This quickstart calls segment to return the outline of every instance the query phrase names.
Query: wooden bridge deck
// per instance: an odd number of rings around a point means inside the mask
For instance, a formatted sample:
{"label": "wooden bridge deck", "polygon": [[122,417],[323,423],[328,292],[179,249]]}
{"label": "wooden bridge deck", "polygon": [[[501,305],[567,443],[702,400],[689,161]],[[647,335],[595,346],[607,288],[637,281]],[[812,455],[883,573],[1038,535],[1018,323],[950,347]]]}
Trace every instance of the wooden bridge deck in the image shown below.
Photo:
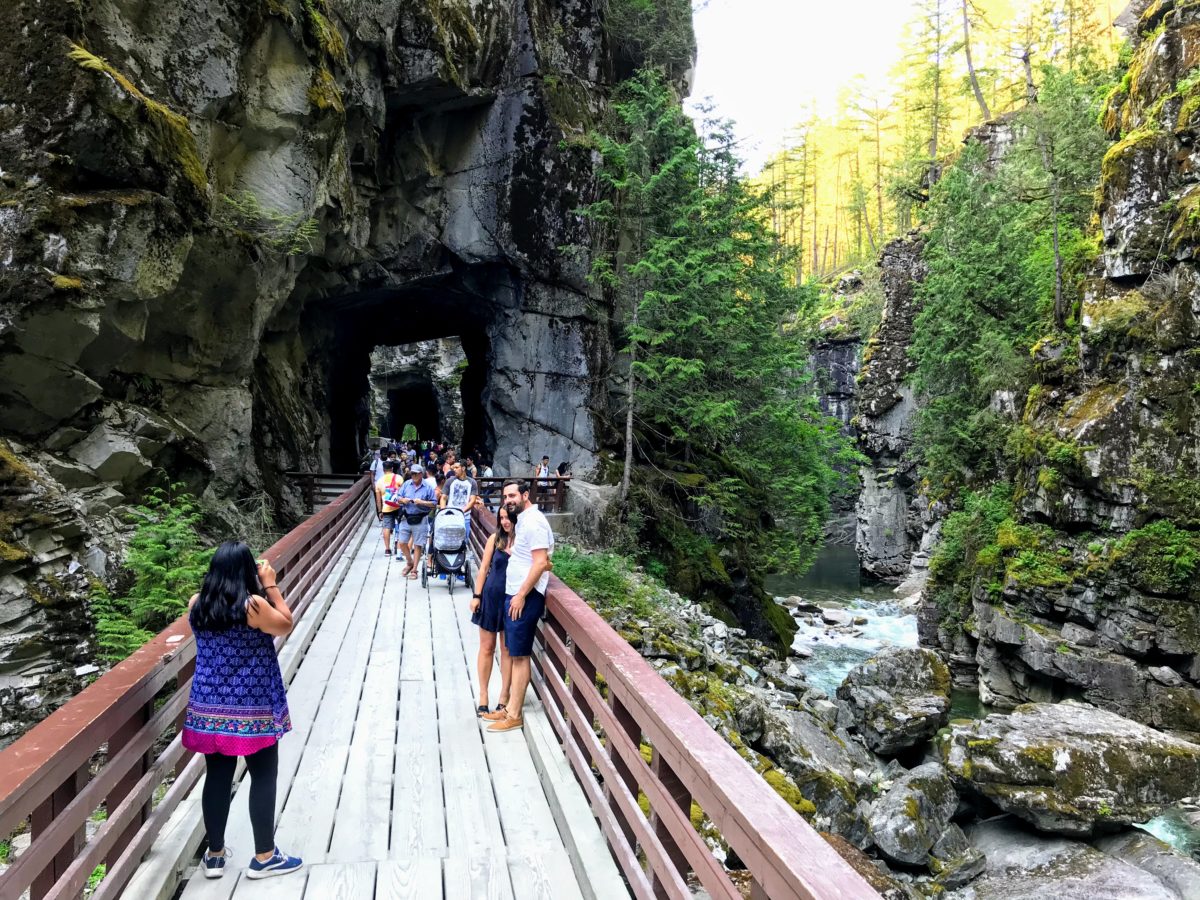
{"label": "wooden bridge deck", "polygon": [[[400,576],[402,557],[384,557],[374,528],[359,547],[290,686],[289,699],[294,731],[281,741],[276,843],[306,860],[303,872],[252,883],[242,875],[253,848],[247,809],[248,779],[241,782],[230,815],[226,841],[234,850],[231,869],[222,879],[205,880],[193,866],[182,900],[410,898],[575,898],[593,895],[573,864],[523,733],[487,734],[475,714],[477,632],[466,613],[471,591],[460,584],[450,598],[445,581],[432,581],[427,589]],[[499,672],[492,672],[491,703],[498,699]],[[620,883],[610,859],[604,884]]]}

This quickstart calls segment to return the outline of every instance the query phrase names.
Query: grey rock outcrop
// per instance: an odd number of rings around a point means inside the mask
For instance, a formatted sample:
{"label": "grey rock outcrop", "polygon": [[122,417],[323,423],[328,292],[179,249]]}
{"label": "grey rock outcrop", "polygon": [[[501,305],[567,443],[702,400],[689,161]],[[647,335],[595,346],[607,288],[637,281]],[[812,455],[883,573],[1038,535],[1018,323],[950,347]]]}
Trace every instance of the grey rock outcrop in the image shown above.
{"label": "grey rock outcrop", "polygon": [[421,440],[441,439],[456,447],[461,447],[463,422],[462,375],[469,362],[458,338],[444,338],[399,346],[381,346],[372,350],[370,374],[373,421],[382,436],[400,440],[405,424],[415,424]]}
{"label": "grey rock outcrop", "polygon": [[[1050,335],[1030,348],[1037,383],[1017,407],[1023,410],[1018,433],[1027,448],[1012,471],[1016,545],[1006,547],[991,572],[976,572],[972,584],[936,585],[926,593],[920,616],[922,643],[942,650],[952,663],[956,681],[976,681],[985,700],[1001,706],[1076,697],[1144,723],[1192,736],[1200,735],[1200,608],[1193,577],[1169,578],[1170,560],[1200,544],[1200,445],[1194,423],[1200,413],[1200,363],[1194,351],[1200,339],[1200,270],[1197,265],[1200,177],[1192,159],[1200,129],[1200,101],[1189,80],[1200,45],[1200,9],[1168,0],[1140,6],[1129,78],[1113,90],[1101,119],[1113,142],[1101,164],[1098,206],[1103,245],[1095,276],[1082,283],[1078,338]],[[1040,561],[1032,570],[1020,559]]]}
{"label": "grey rock outcrop", "polygon": [[[138,499],[161,468],[186,485],[236,531],[240,504],[257,504],[298,516],[302,504],[281,473],[351,468],[360,459],[370,423],[370,350],[460,335],[473,372],[474,432],[463,437],[491,455],[496,473],[525,472],[542,452],[570,462],[581,477],[595,469],[600,437],[595,413],[607,404],[608,313],[588,282],[588,254],[562,251],[592,244],[579,208],[593,196],[595,153],[583,138],[606,108],[608,92],[630,54],[604,33],[604,4],[590,0],[415,0],[398,4],[215,0],[184,5],[48,0],[0,7],[0,435],[11,437],[53,492],[71,493],[72,512],[47,537],[77,562],[120,556],[120,506]],[[4,565],[4,590],[22,597],[54,571],[23,526],[0,535],[15,553]],[[36,669],[48,661],[40,651],[22,659]],[[85,620],[81,602],[65,618]]]}
{"label": "grey rock outcrop", "polygon": [[1131,862],[1105,853],[1083,842],[1062,838],[1054,839],[1028,831],[1010,816],[1002,816],[967,828],[967,838],[987,857],[984,874],[968,886],[944,895],[955,900],[1038,900],[1045,897],[1086,898],[1090,900],[1189,900],[1196,895],[1181,892],[1149,870]]}
{"label": "grey rock outcrop", "polygon": [[949,769],[957,777],[1004,810],[1025,819],[1040,830],[1078,837],[1120,830],[1136,822],[1144,822],[1193,793],[1200,774],[1200,746],[1170,736],[1133,721],[1086,704],[1065,702],[1054,704],[1026,704],[1010,714],[994,714],[979,722],[953,725],[939,747]]}
{"label": "grey rock outcrop", "polygon": [[922,649],[902,649],[881,653],[852,670],[837,691],[837,696],[857,732],[872,751],[884,756],[890,756],[929,739],[945,724],[949,716],[951,684],[949,670],[935,652]]}
{"label": "grey rock outcrop", "polygon": [[925,239],[916,232],[885,245],[880,262],[885,301],[881,324],[863,352],[863,366],[859,376],[855,402],[859,449],[868,457],[870,464],[859,469],[862,487],[857,506],[856,546],[863,570],[876,577],[897,580],[908,574],[911,557],[919,536],[910,535],[910,505],[915,495],[915,462],[909,455],[917,406],[911,385],[906,382],[914,366],[908,356],[916,310],[914,287],[924,279],[927,271],[922,255]]}
{"label": "grey rock outcrop", "polygon": [[925,865],[932,849],[946,831],[958,806],[958,796],[945,769],[939,763],[927,763],[912,770],[896,781],[887,793],[875,804],[870,820],[870,835],[877,848],[892,862],[909,865]]}

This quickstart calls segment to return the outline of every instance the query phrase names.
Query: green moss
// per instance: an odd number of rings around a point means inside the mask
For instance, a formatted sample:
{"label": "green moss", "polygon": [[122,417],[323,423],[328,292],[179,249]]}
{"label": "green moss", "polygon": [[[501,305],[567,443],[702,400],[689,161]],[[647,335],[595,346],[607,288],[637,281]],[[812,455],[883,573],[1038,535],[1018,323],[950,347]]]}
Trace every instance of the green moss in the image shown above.
{"label": "green moss", "polygon": [[30,558],[29,552],[21,548],[0,540],[0,561],[7,562],[19,562],[24,561]]}
{"label": "green moss", "polygon": [[66,291],[79,291],[83,289],[83,282],[79,278],[61,275],[56,275],[51,278],[51,284],[55,290]]}
{"label": "green moss", "polygon": [[545,98],[547,111],[556,124],[564,131],[585,132],[594,127],[594,118],[591,108],[588,90],[572,73],[546,75],[542,78],[543,94]]}
{"label": "green moss", "polygon": [[425,15],[432,25],[434,38],[438,43],[444,63],[445,74],[461,88],[466,89],[465,68],[482,47],[482,40],[472,20],[470,8],[461,0],[420,0]]}
{"label": "green moss", "polygon": [[651,764],[653,759],[653,749],[649,744],[641,743],[639,747],[640,754],[647,765]]}
{"label": "green moss", "polygon": [[920,818],[920,811],[919,804],[915,796],[909,795],[905,801],[905,813],[911,820],[918,821]]}
{"label": "green moss", "polygon": [[186,117],[172,110],[164,104],[149,97],[136,86],[130,79],[103,58],[94,54],[77,44],[69,42],[71,49],[67,56],[84,70],[104,74],[111,78],[142,106],[158,145],[166,156],[175,161],[188,181],[202,194],[207,190],[207,177]]}
{"label": "green moss", "polygon": [[323,64],[314,71],[307,95],[310,102],[314,107],[322,111],[333,110],[340,114],[344,114],[344,107],[341,92],[332,74]]}
{"label": "green moss", "polygon": [[1075,432],[1086,424],[1099,421],[1112,414],[1128,394],[1128,387],[1121,384],[1102,383],[1092,387],[1065,407],[1059,424],[1062,429],[1068,432]]}
{"label": "green moss", "polygon": [[[9,444],[3,440],[0,440],[0,483],[5,485],[21,483],[30,484],[38,480],[36,475],[31,468],[20,459],[12,450]],[[0,518],[0,527],[4,519]]]}
{"label": "green moss", "polygon": [[1161,133],[1150,128],[1142,128],[1132,132],[1109,149],[1103,159],[1101,166],[1102,183],[1105,190],[1114,190],[1121,193],[1128,189],[1130,176],[1135,156],[1155,148],[1164,138]]}
{"label": "green moss", "polygon": [[762,773],[764,780],[797,812],[803,816],[810,817],[816,813],[816,806],[809,800],[804,798],[797,786],[781,771],[775,768],[770,768]]}
{"label": "green moss", "polygon": [[347,58],[346,45],[339,30],[329,18],[332,14],[327,0],[303,0],[306,31],[321,50],[331,59],[345,65]]}

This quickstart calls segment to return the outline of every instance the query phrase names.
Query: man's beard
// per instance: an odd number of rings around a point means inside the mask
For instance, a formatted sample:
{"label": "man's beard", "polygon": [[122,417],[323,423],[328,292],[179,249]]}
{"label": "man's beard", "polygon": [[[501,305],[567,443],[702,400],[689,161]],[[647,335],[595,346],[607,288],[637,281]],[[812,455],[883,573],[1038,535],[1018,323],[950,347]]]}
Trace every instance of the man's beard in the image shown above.
{"label": "man's beard", "polygon": [[505,508],[509,514],[514,520],[519,511],[519,504],[516,502],[510,502],[505,505]]}

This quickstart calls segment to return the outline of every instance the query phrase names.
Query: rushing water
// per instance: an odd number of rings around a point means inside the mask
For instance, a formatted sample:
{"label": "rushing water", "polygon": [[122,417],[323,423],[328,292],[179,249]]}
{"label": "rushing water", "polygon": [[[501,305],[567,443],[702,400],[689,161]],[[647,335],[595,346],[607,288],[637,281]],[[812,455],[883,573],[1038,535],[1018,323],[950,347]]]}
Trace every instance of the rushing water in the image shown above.
{"label": "rushing water", "polygon": [[[765,578],[765,588],[779,599],[796,595],[815,605],[841,608],[865,622],[852,628],[830,628],[821,622],[818,614],[801,613],[797,623],[799,628],[793,643],[793,649],[806,648],[812,656],[793,660],[811,685],[832,696],[851,669],[886,647],[917,647],[918,641],[915,612],[893,599],[887,586],[874,587],[862,584],[857,557],[853,548],[842,545],[830,545],[823,549],[808,572],[802,576],[775,575]],[[1174,809],[1140,827],[1184,853],[1200,853],[1200,813]],[[982,703],[975,692],[955,690],[952,695],[951,719],[975,719],[984,717],[993,711]]]}
{"label": "rushing water", "polygon": [[888,588],[863,585],[860,579],[858,559],[853,548],[843,545],[827,545],[804,576],[775,575],[767,577],[765,588],[777,597],[799,596],[812,603],[843,608],[853,616],[866,622],[849,629],[832,629],[822,624],[817,616],[801,613],[793,646],[799,652],[811,651],[811,657],[795,661],[810,684],[832,696],[851,669],[886,647],[917,647],[916,616],[892,598]]}

